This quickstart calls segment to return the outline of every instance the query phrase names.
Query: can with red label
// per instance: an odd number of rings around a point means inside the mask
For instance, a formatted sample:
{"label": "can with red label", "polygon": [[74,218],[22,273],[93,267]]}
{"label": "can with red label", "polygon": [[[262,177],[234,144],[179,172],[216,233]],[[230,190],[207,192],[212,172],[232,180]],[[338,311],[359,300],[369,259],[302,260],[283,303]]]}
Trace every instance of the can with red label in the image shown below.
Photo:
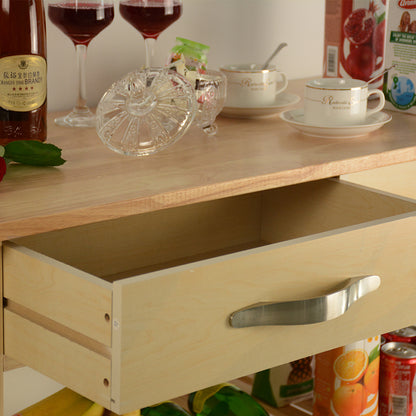
{"label": "can with red label", "polygon": [[380,376],[379,406],[380,416],[416,416],[416,346],[408,343],[388,342],[381,347]]}
{"label": "can with red label", "polygon": [[409,326],[411,327],[406,327],[395,331],[384,334],[383,335],[386,340],[386,342],[400,342],[416,344],[416,326]]}

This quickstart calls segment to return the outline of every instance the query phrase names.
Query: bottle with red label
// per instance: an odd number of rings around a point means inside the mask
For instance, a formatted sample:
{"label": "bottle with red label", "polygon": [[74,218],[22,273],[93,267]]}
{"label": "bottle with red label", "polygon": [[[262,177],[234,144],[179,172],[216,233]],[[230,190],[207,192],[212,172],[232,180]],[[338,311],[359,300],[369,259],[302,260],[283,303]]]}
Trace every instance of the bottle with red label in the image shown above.
{"label": "bottle with red label", "polygon": [[[325,35],[324,64],[324,77],[351,78],[367,81],[381,74],[384,68],[386,25],[386,0],[326,0]],[[372,83],[372,87],[378,88],[382,87],[383,80],[381,76],[376,82]]]}
{"label": "bottle with red label", "polygon": [[42,0],[0,0],[0,146],[15,140],[35,140],[44,141],[46,137],[46,85],[47,81],[46,58],[46,31],[44,7]]}

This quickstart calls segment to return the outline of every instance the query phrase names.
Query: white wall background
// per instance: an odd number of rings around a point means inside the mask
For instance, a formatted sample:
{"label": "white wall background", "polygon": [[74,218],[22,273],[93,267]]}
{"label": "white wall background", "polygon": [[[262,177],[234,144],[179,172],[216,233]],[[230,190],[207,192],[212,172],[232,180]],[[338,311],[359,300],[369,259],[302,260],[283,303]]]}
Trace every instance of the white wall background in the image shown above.
{"label": "white wall background", "polygon": [[[218,69],[220,65],[229,63],[264,62],[278,44],[284,41],[289,44],[273,62],[292,79],[322,74],[324,21],[325,0],[183,0],[183,16],[159,36],[153,63],[160,65],[164,64],[175,41],[175,37],[180,36],[211,45],[208,64],[211,69]],[[96,105],[104,92],[114,81],[144,64],[144,42],[139,33],[120,17],[116,6],[116,15],[112,24],[90,43],[87,62],[88,72],[88,99],[90,107]],[[75,101],[75,52],[71,41],[48,21],[48,105],[50,111],[71,109]],[[5,373],[5,416],[10,416],[34,402],[59,389],[60,385],[27,368],[22,368]]]}
{"label": "white wall background", "polygon": [[[264,62],[278,44],[283,41],[288,42],[288,47],[282,50],[274,62],[292,79],[321,74],[323,54],[324,0],[183,0],[183,14],[180,19],[162,33],[157,41],[154,65],[164,65],[177,35],[204,43],[211,47],[208,57],[208,64],[211,69],[218,69],[220,65],[229,63]],[[121,17],[116,6],[114,21],[90,43],[87,56],[88,82],[87,92],[89,105],[96,105],[104,92],[113,82],[132,70],[139,68],[144,64],[144,42],[140,34]],[[72,108],[75,98],[75,51],[72,42],[61,32],[48,21],[48,105],[50,111]]]}

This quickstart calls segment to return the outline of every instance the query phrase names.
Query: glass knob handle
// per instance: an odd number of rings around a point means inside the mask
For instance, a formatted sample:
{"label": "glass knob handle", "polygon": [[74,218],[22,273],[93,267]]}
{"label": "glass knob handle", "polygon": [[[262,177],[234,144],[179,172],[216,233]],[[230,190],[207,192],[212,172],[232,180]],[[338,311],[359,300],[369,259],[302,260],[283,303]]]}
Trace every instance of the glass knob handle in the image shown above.
{"label": "glass knob handle", "polygon": [[326,295],[302,300],[279,302],[264,302],[252,305],[232,313],[229,318],[229,322],[232,327],[237,328],[271,325],[303,325],[324,322],[338,317],[342,315],[349,309],[351,305],[364,296],[378,289],[381,283],[380,277],[376,275],[369,275],[350,278],[334,291]]}

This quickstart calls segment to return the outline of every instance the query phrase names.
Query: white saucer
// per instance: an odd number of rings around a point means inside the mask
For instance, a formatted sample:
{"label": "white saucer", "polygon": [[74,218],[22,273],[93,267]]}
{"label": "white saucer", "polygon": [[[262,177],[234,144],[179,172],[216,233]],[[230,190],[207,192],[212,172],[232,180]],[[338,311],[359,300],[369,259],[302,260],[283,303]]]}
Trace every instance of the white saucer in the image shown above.
{"label": "white saucer", "polygon": [[293,105],[300,101],[300,97],[294,94],[283,92],[278,95],[274,104],[269,106],[259,107],[224,107],[221,113],[222,116],[234,118],[250,118],[248,119],[270,117],[282,111],[286,107]]}
{"label": "white saucer", "polygon": [[352,138],[362,136],[380,128],[392,119],[391,115],[381,111],[371,115],[366,119],[365,123],[357,125],[336,126],[309,124],[304,121],[304,109],[296,109],[292,110],[286,111],[280,115],[281,119],[289,124],[296,129],[307,135],[320,137],[337,139],[340,138]]}

